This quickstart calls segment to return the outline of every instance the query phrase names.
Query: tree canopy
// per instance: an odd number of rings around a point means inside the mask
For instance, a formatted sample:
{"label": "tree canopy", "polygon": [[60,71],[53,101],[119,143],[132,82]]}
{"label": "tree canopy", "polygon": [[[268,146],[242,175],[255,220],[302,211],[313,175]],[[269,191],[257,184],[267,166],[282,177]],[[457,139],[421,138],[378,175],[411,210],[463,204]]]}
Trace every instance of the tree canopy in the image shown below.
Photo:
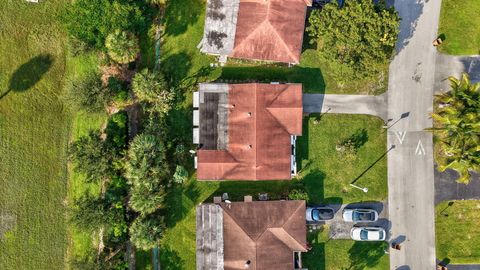
{"label": "tree canopy", "polygon": [[150,215],[145,217],[138,217],[132,224],[130,228],[130,239],[133,244],[138,248],[144,250],[149,250],[157,246],[163,234],[165,228],[164,221],[163,217],[154,215]]}
{"label": "tree canopy", "polygon": [[451,91],[437,95],[435,96],[436,106],[436,110],[431,115],[435,122],[434,127],[431,129],[436,136],[436,142],[440,149],[440,152],[436,158],[439,170],[453,169],[457,171],[461,176],[456,180],[461,183],[469,183],[471,176],[469,171],[480,171],[480,83],[472,84],[469,79],[467,74],[463,74],[460,79],[450,77]]}
{"label": "tree canopy", "polygon": [[314,10],[309,19],[307,30],[312,41],[316,43],[321,56],[330,62],[335,62],[338,66],[333,75],[343,80],[375,76],[389,60],[393,51],[399,31],[399,16],[393,8],[387,8],[383,0],[378,5],[371,0],[346,0],[344,6],[340,7],[336,0],[327,4],[320,10]]}
{"label": "tree canopy", "polygon": [[126,64],[134,61],[139,53],[140,49],[139,48],[138,41],[134,34],[126,31],[117,30],[109,34],[106,38],[105,46],[106,46],[108,54],[112,60],[120,64]]}

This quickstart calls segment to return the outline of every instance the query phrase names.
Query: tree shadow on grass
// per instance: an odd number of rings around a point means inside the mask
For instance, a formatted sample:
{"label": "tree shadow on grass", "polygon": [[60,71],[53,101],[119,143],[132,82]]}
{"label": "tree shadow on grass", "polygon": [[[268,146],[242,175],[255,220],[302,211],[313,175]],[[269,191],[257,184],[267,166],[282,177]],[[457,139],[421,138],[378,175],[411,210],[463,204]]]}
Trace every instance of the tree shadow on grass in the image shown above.
{"label": "tree shadow on grass", "polygon": [[47,54],[40,54],[27,62],[21,65],[12,75],[9,81],[9,86],[8,90],[4,93],[0,95],[0,100],[7,95],[10,91],[19,92],[24,92],[28,90],[38,83],[51,67],[54,61],[53,55]]}
{"label": "tree shadow on grass", "polygon": [[175,251],[169,248],[160,248],[160,264],[162,268],[162,270],[172,270],[185,269],[185,264],[183,260],[179,255],[178,252]]}
{"label": "tree shadow on grass", "polygon": [[385,256],[385,251],[388,247],[388,243],[384,242],[362,242],[356,241],[349,251],[350,265],[347,269],[350,270],[358,270],[375,267],[379,262],[382,257]]}
{"label": "tree shadow on grass", "polygon": [[205,7],[202,0],[175,0],[173,1],[168,1],[165,13],[165,21],[166,25],[165,34],[173,36],[177,36],[186,32],[189,26],[195,24],[198,20],[200,18],[200,14],[204,11]]}
{"label": "tree shadow on grass", "polygon": [[252,82],[268,83],[272,82],[289,83],[302,83],[304,92],[307,93],[324,93],[326,85],[321,70],[318,68],[311,68],[295,66],[293,67],[272,66],[263,66],[245,67],[227,66],[223,68],[219,80],[227,83]]}
{"label": "tree shadow on grass", "polygon": [[179,86],[180,82],[187,76],[192,66],[191,60],[192,60],[191,56],[184,52],[173,54],[167,57],[161,61],[161,69],[167,78],[171,81],[171,85],[175,87]]}
{"label": "tree shadow on grass", "polygon": [[165,200],[166,208],[166,224],[167,228],[171,228],[175,226],[179,221],[183,220],[190,211],[195,208],[195,206],[200,195],[200,191],[197,185],[197,181],[190,181],[182,185],[174,185],[167,195]]}

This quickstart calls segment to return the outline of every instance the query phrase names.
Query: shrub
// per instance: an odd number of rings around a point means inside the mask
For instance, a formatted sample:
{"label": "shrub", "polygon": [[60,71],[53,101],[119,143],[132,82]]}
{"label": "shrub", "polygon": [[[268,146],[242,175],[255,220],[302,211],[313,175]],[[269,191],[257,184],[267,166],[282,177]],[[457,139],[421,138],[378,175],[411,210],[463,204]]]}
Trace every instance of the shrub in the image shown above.
{"label": "shrub", "polygon": [[388,62],[392,54],[399,31],[399,23],[400,19],[396,11],[392,8],[387,8],[382,0],[378,5],[370,0],[346,0],[342,8],[336,1],[326,4],[322,10],[314,10],[309,18],[310,26],[306,28],[313,42],[317,42],[317,48],[320,52],[322,57],[336,67],[333,75],[341,82],[358,78],[375,77]]}
{"label": "shrub", "polygon": [[309,196],[307,192],[303,190],[299,189],[295,189],[291,190],[288,196],[289,199],[292,200],[303,200],[307,201],[309,200]]}
{"label": "shrub", "polygon": [[122,1],[112,0],[76,0],[71,6],[70,4],[62,17],[64,23],[67,31],[70,35],[97,49],[103,49],[106,38],[108,34],[113,33],[115,29],[120,29],[136,33],[144,30],[146,25],[145,18],[138,3],[143,1],[130,1],[126,0]]}
{"label": "shrub", "polygon": [[173,179],[175,183],[182,184],[186,181],[188,180],[188,175],[189,177],[188,171],[182,166],[177,164],[175,172],[173,176]]}
{"label": "shrub", "polygon": [[122,111],[112,115],[108,120],[105,133],[106,132],[107,136],[106,141],[109,147],[112,147],[112,149],[115,153],[119,153],[122,150],[126,148],[127,142],[128,129],[127,127],[128,121],[128,117],[126,112]]}
{"label": "shrub", "polygon": [[89,112],[98,112],[103,111],[110,100],[111,99],[108,91],[102,87],[102,82],[98,74],[90,74],[85,77],[71,82],[67,87],[67,92],[66,101],[72,108],[76,110],[83,109]]}
{"label": "shrub", "polygon": [[108,88],[110,92],[113,97],[113,101],[120,104],[128,102],[129,98],[127,87],[126,88],[122,81],[117,78],[113,76],[108,79]]}

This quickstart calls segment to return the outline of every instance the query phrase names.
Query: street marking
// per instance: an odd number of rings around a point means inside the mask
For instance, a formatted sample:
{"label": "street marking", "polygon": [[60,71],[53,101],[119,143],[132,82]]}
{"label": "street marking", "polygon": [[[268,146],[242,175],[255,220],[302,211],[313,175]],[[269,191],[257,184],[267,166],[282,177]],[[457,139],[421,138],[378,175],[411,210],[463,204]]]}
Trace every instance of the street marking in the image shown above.
{"label": "street marking", "polygon": [[426,155],[426,152],[420,139],[419,141],[416,148],[415,153],[417,155]]}
{"label": "street marking", "polygon": [[401,145],[402,143],[403,145],[404,138],[405,140],[406,131],[397,131],[395,134],[397,138]]}

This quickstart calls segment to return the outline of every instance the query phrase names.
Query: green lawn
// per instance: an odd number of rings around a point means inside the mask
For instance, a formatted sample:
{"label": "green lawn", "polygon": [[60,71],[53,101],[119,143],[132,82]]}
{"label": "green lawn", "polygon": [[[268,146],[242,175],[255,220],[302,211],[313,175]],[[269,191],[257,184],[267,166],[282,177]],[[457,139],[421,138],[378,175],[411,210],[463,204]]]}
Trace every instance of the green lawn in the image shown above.
{"label": "green lawn", "polygon": [[265,64],[241,60],[232,59],[223,67],[210,68],[210,63],[215,63],[215,57],[202,54],[197,47],[203,35],[205,4],[203,0],[171,0],[167,6],[165,21],[166,28],[163,36],[161,64],[163,70],[175,82],[189,88],[202,81],[236,82],[236,83],[252,81],[263,82],[269,82],[273,81],[302,83],[304,87],[304,92],[356,94],[379,94],[385,91],[387,87],[388,71],[388,66],[385,67],[383,79],[376,82],[354,80],[344,85],[340,85],[329,75],[334,67],[319,59],[315,50],[306,42],[301,58],[301,63],[297,66],[289,68],[284,64]]}
{"label": "green lawn", "polygon": [[0,1],[0,88],[0,224],[0,269],[63,269],[67,245],[67,234],[65,218],[65,198],[67,191],[67,175],[66,152],[69,133],[70,118],[59,97],[63,88],[65,69],[65,35],[55,19],[63,8],[65,1],[57,0],[49,0],[37,5],[21,1]]}
{"label": "green lawn", "polygon": [[465,0],[461,1],[455,0],[443,0],[441,14],[439,30],[439,35],[444,35],[444,43],[439,48],[441,52],[454,55],[476,55],[480,54],[480,15],[480,1],[474,0]]}
{"label": "green lawn", "polygon": [[[170,207],[168,211],[167,223],[168,229],[161,245],[161,261],[163,269],[195,269],[195,206],[204,201],[213,202],[213,196],[219,196],[224,192],[228,192],[233,201],[242,200],[244,195],[256,195],[263,192],[268,192],[271,199],[282,199],[286,197],[290,188],[294,185],[304,182],[313,202],[325,202],[346,203],[362,201],[379,201],[385,199],[387,195],[386,157],[382,158],[358,180],[356,184],[366,186],[371,190],[367,193],[353,189],[348,184],[363,172],[379,158],[384,154],[386,146],[386,135],[382,129],[383,122],[378,118],[369,116],[333,115],[324,115],[318,125],[313,124],[313,117],[305,119],[304,128],[304,136],[300,137],[297,143],[299,151],[298,156],[302,158],[301,164],[302,170],[298,179],[289,181],[229,182],[199,182],[195,180],[195,176],[182,188],[177,188],[168,200]],[[369,244],[359,244],[352,241],[342,241],[332,240],[325,244],[324,235],[320,235],[317,240],[312,239],[316,248],[306,259],[309,269],[321,269],[342,269],[350,266],[352,261],[358,261],[371,268],[364,269],[387,269],[388,259],[380,256],[375,252],[381,249],[383,255],[383,247],[365,249]],[[364,128],[368,137],[364,145],[359,148],[357,159],[350,163],[340,161],[336,155],[335,145],[339,138],[347,137]],[[328,268],[320,267],[317,262],[324,257],[312,256],[320,252],[324,252]],[[375,257],[378,264],[370,261],[369,257]],[[375,254],[364,254],[370,250]],[[356,256],[357,251],[364,255]]]}
{"label": "green lawn", "polygon": [[437,258],[457,264],[480,264],[480,228],[479,224],[480,216],[480,200],[467,200],[465,201],[453,201],[453,205],[449,206],[449,202],[444,202],[436,206],[436,246]]}
{"label": "green lawn", "polygon": [[328,229],[315,233],[309,233],[308,239],[312,246],[310,251],[302,256],[303,260],[303,267],[313,270],[336,270],[340,269],[359,270],[385,270],[389,269],[389,256],[385,252],[389,245],[385,242],[360,242],[349,240],[328,240]]}

